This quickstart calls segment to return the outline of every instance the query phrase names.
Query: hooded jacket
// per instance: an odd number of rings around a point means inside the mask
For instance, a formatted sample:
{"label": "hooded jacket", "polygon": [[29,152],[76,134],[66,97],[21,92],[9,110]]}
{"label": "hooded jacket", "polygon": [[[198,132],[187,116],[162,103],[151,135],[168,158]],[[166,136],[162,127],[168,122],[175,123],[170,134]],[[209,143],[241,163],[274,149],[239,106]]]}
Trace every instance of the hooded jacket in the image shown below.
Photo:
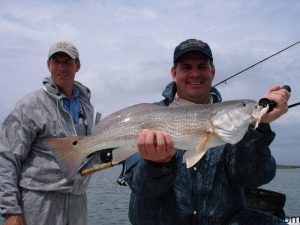
{"label": "hooded jacket", "polygon": [[[0,214],[14,214],[23,213],[20,204],[20,198],[22,189],[40,191],[56,191],[64,193],[79,194],[84,193],[89,177],[82,178],[80,175],[76,176],[73,181],[67,182],[56,161],[54,154],[45,143],[44,140],[51,137],[77,136],[76,131],[70,114],[64,110],[62,98],[58,89],[49,77],[43,79],[43,88],[27,95],[23,99],[18,102],[13,110],[4,121],[0,132],[0,178],[1,182],[0,187]],[[78,82],[74,83],[80,93],[79,101],[85,113],[87,120],[87,134],[91,134],[94,124],[94,109],[90,102],[90,90]]]}
{"label": "hooded jacket", "polygon": [[[132,191],[129,209],[129,216],[130,222],[134,225],[178,225],[223,224],[227,221],[231,220],[243,207],[244,199],[244,187],[256,187],[268,182],[275,176],[276,166],[275,160],[271,155],[269,147],[275,135],[267,124],[259,126],[256,130],[249,128],[243,139],[238,143],[234,145],[227,144],[217,147],[209,149],[205,154],[202,159],[189,169],[186,168],[186,164],[182,163],[184,151],[177,149],[176,154],[170,162],[163,164],[159,164],[148,161],[142,159],[138,153],[127,159],[125,166],[125,177]],[[168,106],[173,100],[176,90],[175,83],[171,83],[166,88],[163,93],[165,99],[156,104]],[[214,103],[221,101],[220,93],[213,87],[211,93]]]}

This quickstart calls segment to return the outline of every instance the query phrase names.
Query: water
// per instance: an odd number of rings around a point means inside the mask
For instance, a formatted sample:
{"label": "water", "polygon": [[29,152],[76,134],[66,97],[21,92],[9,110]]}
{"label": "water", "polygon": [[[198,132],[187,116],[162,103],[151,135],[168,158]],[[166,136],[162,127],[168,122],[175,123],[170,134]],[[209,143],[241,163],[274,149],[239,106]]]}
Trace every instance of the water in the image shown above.
{"label": "water", "polygon": [[[89,225],[130,225],[128,218],[128,207],[130,195],[130,190],[128,187],[120,186],[115,182],[121,170],[120,165],[100,172],[95,173],[92,177],[89,187],[87,191],[88,197]],[[300,169],[277,169],[277,175],[273,181],[262,187],[271,190],[281,192],[286,194],[287,200],[285,206],[285,212],[288,217],[300,217]],[[0,222],[2,222],[1,218]]]}
{"label": "water", "polygon": [[[129,188],[117,185],[115,182],[120,173],[121,167],[114,167],[105,171],[99,172],[93,175],[88,191],[89,211],[89,225],[107,224],[116,225],[129,225],[128,216],[128,206],[130,194]],[[293,217],[300,217],[300,169],[277,169],[276,177],[268,184],[261,187],[270,190],[285,193],[287,198],[284,210],[285,210],[286,216]]]}
{"label": "water", "polygon": [[267,189],[274,191],[280,192],[286,194],[286,199],[285,208],[284,208],[286,216],[292,217],[300,217],[300,169],[277,169],[276,177],[268,184],[261,187]]}
{"label": "water", "polygon": [[116,183],[116,181],[121,171],[121,166],[117,166],[106,170],[95,173],[92,177],[87,191],[88,199],[88,210],[89,216],[88,225],[98,225],[102,224],[109,225],[130,225],[128,218],[128,209],[130,194],[131,192],[128,186],[121,186]]}

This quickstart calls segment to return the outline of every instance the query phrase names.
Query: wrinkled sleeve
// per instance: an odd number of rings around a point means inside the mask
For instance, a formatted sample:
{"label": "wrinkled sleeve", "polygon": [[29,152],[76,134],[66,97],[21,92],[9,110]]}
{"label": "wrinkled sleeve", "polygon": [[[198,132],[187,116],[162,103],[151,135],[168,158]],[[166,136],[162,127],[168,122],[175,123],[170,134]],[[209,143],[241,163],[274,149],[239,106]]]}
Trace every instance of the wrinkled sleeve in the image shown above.
{"label": "wrinkled sleeve", "polygon": [[127,159],[125,165],[125,178],[133,192],[144,197],[156,197],[162,194],[170,188],[174,184],[176,175],[176,171],[179,160],[180,161],[178,151],[169,163],[163,164],[159,164],[148,161],[141,158],[139,153],[137,153]]}
{"label": "wrinkled sleeve", "polygon": [[29,152],[31,144],[35,137],[34,129],[22,111],[21,107],[14,110],[6,119],[3,124],[1,128],[0,135],[0,182],[0,215],[9,214],[19,214],[23,212],[20,206],[20,191],[18,187],[18,181],[21,170],[22,165],[22,161],[26,158]]}
{"label": "wrinkled sleeve", "polygon": [[228,167],[227,171],[229,175],[233,181],[239,183],[244,186],[249,187],[257,187],[261,185],[265,184],[271,181],[274,177],[276,173],[276,164],[275,160],[271,154],[269,146],[275,137],[275,133],[271,129],[269,124],[262,124],[255,130],[251,125],[249,128],[243,139],[235,145],[226,145],[227,150],[229,153],[226,158]]}

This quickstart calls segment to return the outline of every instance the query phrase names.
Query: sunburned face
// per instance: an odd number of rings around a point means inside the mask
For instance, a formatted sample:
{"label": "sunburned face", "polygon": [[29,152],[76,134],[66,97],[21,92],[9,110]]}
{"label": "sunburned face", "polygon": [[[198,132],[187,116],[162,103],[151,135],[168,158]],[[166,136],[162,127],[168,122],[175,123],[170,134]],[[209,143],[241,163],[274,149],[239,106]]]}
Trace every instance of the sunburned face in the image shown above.
{"label": "sunburned face", "polygon": [[55,54],[47,61],[48,68],[51,74],[51,77],[53,81],[61,91],[63,91],[67,96],[72,94],[72,92],[76,71],[77,73],[80,68],[80,63],[78,59],[73,59],[68,55],[64,53],[60,52]]}
{"label": "sunburned face", "polygon": [[178,97],[182,98],[189,101],[199,104],[207,104],[209,101],[209,95],[211,87],[215,72],[215,69],[213,64],[207,57],[200,53],[192,52],[188,53],[181,58],[171,70],[173,80],[176,84],[177,88],[177,93]]}

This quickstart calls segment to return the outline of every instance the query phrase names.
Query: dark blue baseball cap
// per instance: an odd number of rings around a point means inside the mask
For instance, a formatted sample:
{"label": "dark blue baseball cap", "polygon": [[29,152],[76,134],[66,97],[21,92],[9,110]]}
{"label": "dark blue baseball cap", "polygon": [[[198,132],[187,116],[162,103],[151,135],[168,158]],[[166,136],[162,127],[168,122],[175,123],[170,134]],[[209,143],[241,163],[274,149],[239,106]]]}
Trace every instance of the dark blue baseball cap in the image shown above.
{"label": "dark blue baseball cap", "polygon": [[193,52],[199,52],[205,55],[211,60],[213,60],[213,58],[211,50],[208,44],[200,40],[194,39],[189,39],[182,42],[175,48],[174,53],[173,62],[176,63],[180,57],[189,52],[195,51]]}

